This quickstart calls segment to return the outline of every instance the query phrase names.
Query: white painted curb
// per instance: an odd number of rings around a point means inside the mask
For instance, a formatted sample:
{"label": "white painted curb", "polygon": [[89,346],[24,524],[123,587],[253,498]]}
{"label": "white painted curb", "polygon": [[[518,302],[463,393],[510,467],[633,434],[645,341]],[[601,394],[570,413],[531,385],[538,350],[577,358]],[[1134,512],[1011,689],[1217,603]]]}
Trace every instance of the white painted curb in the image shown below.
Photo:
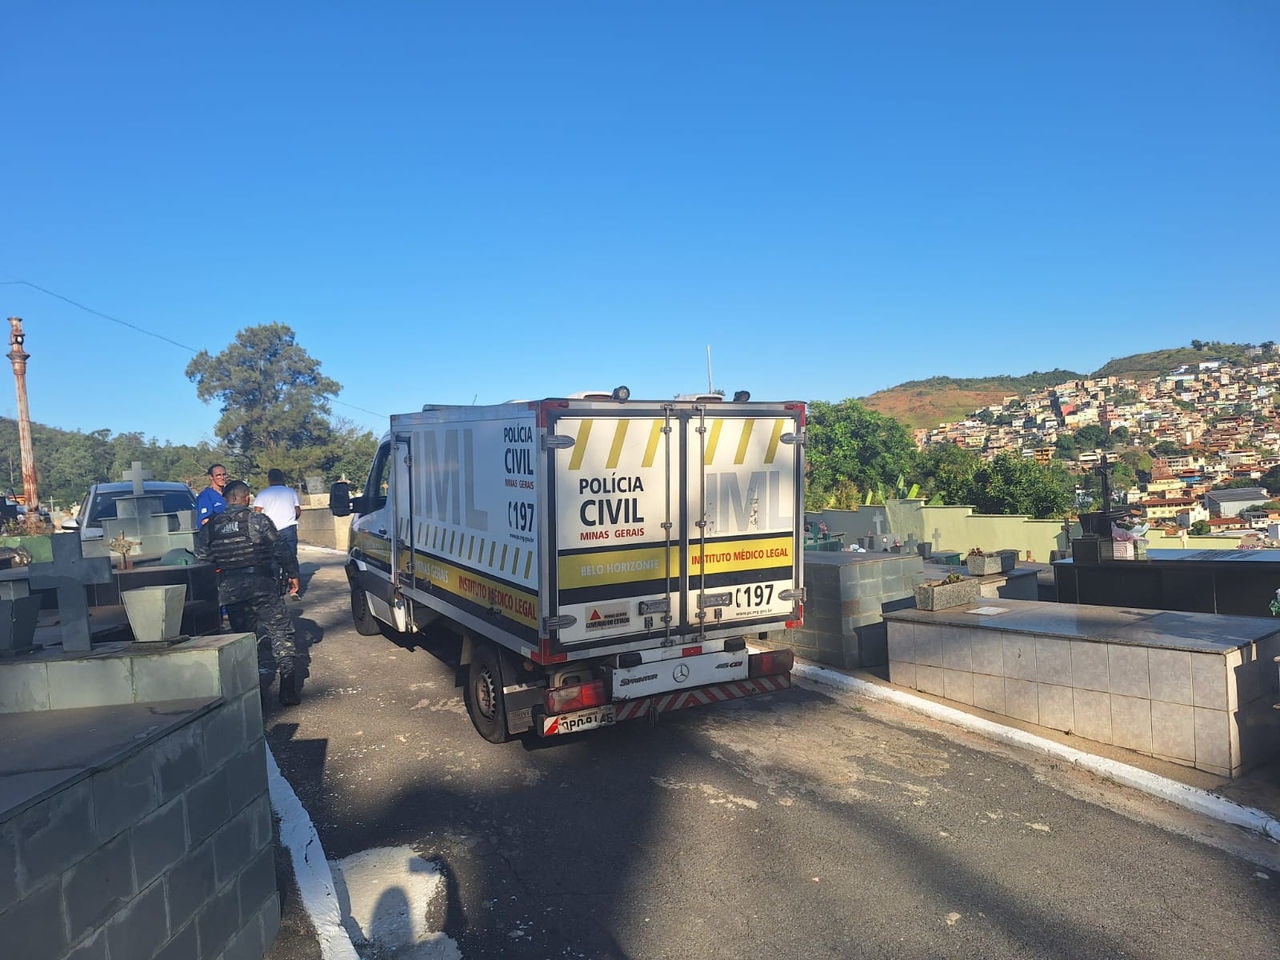
{"label": "white painted curb", "polygon": [[891,702],[989,737],[999,742],[1037,751],[1065,761],[1121,784],[1135,788],[1183,807],[1258,833],[1273,840],[1280,840],[1280,821],[1264,812],[1170,779],[1106,758],[1096,756],[1036,735],[998,724],[902,691],[884,687],[841,673],[815,666],[796,663],[792,673],[814,683],[852,692],[875,699]]}
{"label": "white painted curb", "polygon": [[346,930],[342,925],[338,897],[328,862],[311,819],[289,783],[285,780],[269,747],[265,745],[269,792],[272,807],[280,821],[280,841],[291,856],[297,886],[306,911],[316,929],[323,960],[360,960]]}

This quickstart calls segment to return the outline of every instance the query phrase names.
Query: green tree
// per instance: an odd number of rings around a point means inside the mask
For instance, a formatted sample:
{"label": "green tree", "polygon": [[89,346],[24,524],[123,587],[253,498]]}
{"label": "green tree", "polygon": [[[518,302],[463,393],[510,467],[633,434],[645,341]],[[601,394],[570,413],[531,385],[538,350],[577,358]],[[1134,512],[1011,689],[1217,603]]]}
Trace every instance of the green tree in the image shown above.
{"label": "green tree", "polygon": [[820,495],[816,495],[810,500],[811,487],[806,485],[806,508],[814,510],[826,508],[848,510],[857,509],[864,501],[864,492],[850,480],[838,480],[832,489]]}
{"label": "green tree", "polygon": [[145,468],[151,471],[156,479],[184,482],[197,492],[207,484],[207,468],[214,462],[225,462],[232,459],[226,450],[214,447],[204,442],[196,446],[166,444],[157,446],[153,440],[143,448],[141,459]]}
{"label": "green tree", "polygon": [[1196,536],[1203,536],[1208,535],[1211,531],[1210,524],[1205,520],[1196,520],[1191,525],[1189,529],[1190,534]]}
{"label": "green tree", "polygon": [[918,455],[913,441],[906,428],[896,419],[870,410],[854,400],[846,399],[837,403],[814,401],[810,403],[806,431],[806,454],[808,469],[806,489],[806,507],[815,510],[831,505],[839,495],[847,497],[851,488],[863,491],[894,490],[899,476],[913,476]]}
{"label": "green tree", "polygon": [[309,472],[327,472],[326,460],[333,460],[334,429],[329,419],[329,399],[341,390],[341,384],[320,373],[320,364],[296,343],[292,328],[278,323],[245,328],[237,334],[234,342],[216,356],[202,350],[186,367],[186,376],[196,384],[198,397],[205,402],[219,401],[221,416],[214,429],[230,455],[234,472],[260,486],[269,467],[278,467],[295,480]]}
{"label": "green tree", "polygon": [[153,444],[148,444],[140,432],[119,433],[111,440],[112,464],[109,479],[117,479],[122,476],[123,472],[131,468],[133,461],[141,462],[145,468],[155,474],[154,462],[148,454]]}
{"label": "green tree", "polygon": [[1075,435],[1070,433],[1063,433],[1058,435],[1055,444],[1055,448],[1054,459],[1074,459],[1078,451],[1078,443]]}
{"label": "green tree", "polygon": [[326,462],[326,475],[331,481],[345,477],[356,485],[361,484],[367,475],[378,446],[378,439],[373,433],[361,430],[349,421],[341,419],[335,421],[333,440],[330,445]]}
{"label": "green tree", "polygon": [[1114,490],[1119,491],[1127,490],[1137,485],[1137,472],[1132,464],[1122,458],[1112,462],[1112,486]]}
{"label": "green tree", "polygon": [[109,431],[103,429],[87,433],[74,433],[66,436],[43,457],[45,468],[42,472],[47,476],[49,493],[60,505],[67,506],[83,500],[91,483],[116,479],[111,470],[114,460]]}
{"label": "green tree", "polygon": [[980,466],[973,475],[971,501],[979,514],[1029,515],[1040,520],[1064,514],[1073,502],[1074,483],[1064,469],[1056,464],[1042,465],[1029,458],[1002,453]]}
{"label": "green tree", "polygon": [[1262,475],[1257,482],[1257,485],[1262,487],[1267,490],[1269,494],[1280,494],[1280,466],[1276,466],[1271,468]]}
{"label": "green tree", "polygon": [[[214,450],[206,445],[198,447],[169,445],[159,446],[154,439],[147,440],[137,433],[111,435],[106,428],[85,433],[62,430],[32,423],[32,442],[42,503],[65,509],[76,505],[82,500],[91,484],[102,481],[118,481],[125,470],[137,460],[158,479],[183,481],[193,486],[203,486],[207,464],[217,459],[225,459],[225,452]],[[10,451],[8,477],[3,474],[4,461],[0,461],[0,487],[12,485],[17,492],[21,487],[21,465],[18,455],[17,425],[15,421],[0,418],[0,448]]]}
{"label": "green tree", "polygon": [[973,476],[982,463],[981,458],[972,451],[953,443],[937,443],[926,446],[919,459],[916,481],[932,497],[940,498],[942,503],[953,505],[967,504],[971,502]]}
{"label": "green tree", "polygon": [[1151,456],[1146,451],[1139,447],[1128,447],[1119,454],[1119,461],[1126,465],[1133,473],[1137,483],[1145,484],[1150,482],[1153,462]]}
{"label": "green tree", "polygon": [[1110,449],[1112,444],[1110,436],[1105,429],[1097,425],[1089,424],[1077,430],[1075,436],[1077,444],[1080,449]]}
{"label": "green tree", "polygon": [[111,469],[114,460],[109,431],[104,429],[87,433],[61,431],[32,424],[32,441],[42,501],[65,508],[80,502],[84,497],[91,483],[112,478]]}
{"label": "green tree", "polygon": [[1251,489],[1260,486],[1266,486],[1259,481],[1248,478],[1234,478],[1214,485],[1213,489],[1221,490],[1240,489]]}

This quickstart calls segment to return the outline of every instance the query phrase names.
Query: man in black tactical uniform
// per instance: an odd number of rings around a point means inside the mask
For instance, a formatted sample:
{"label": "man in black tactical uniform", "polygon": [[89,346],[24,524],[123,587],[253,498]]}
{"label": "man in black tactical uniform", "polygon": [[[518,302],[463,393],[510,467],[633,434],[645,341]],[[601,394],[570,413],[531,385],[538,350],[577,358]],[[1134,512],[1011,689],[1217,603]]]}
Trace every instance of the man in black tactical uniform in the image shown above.
{"label": "man in black tactical uniform", "polygon": [[296,558],[292,556],[269,517],[251,510],[248,485],[239,480],[228,483],[222,492],[227,504],[225,511],[213,515],[195,536],[195,558],[215,565],[219,572],[219,601],[226,608],[233,631],[257,634],[260,684],[265,695],[278,669],[280,676],[279,702],[284,705],[299,704],[302,682],[308,674],[309,655],[305,649],[298,649],[292,624],[275,581],[273,563],[280,563],[288,580],[290,592],[297,592],[299,572]]}

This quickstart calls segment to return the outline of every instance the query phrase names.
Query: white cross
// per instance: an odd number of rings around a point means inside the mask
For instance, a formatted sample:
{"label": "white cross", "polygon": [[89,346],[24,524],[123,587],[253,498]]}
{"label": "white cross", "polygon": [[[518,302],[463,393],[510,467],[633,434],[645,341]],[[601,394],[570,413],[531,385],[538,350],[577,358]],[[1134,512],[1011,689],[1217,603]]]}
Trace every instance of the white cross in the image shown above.
{"label": "white cross", "polygon": [[142,465],[140,461],[132,461],[132,470],[127,470],[122,473],[122,480],[132,481],[132,494],[139,496],[144,495],[144,480],[153,478],[153,472],[142,470]]}

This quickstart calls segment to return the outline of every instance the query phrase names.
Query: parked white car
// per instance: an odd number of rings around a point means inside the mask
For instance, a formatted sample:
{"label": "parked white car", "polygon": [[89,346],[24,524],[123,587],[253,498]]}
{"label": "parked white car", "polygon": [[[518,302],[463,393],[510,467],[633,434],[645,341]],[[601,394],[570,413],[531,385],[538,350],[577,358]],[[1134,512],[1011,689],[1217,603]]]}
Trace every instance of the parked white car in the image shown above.
{"label": "parked white car", "polygon": [[[65,519],[61,526],[67,530],[79,530],[83,541],[103,538],[102,520],[117,518],[117,499],[133,494],[133,484],[127,481],[95,483],[78,509],[74,518]],[[161,513],[178,513],[185,510],[194,511],[196,498],[188,486],[180,482],[158,481],[148,480],[143,482],[144,494],[162,496]]]}

